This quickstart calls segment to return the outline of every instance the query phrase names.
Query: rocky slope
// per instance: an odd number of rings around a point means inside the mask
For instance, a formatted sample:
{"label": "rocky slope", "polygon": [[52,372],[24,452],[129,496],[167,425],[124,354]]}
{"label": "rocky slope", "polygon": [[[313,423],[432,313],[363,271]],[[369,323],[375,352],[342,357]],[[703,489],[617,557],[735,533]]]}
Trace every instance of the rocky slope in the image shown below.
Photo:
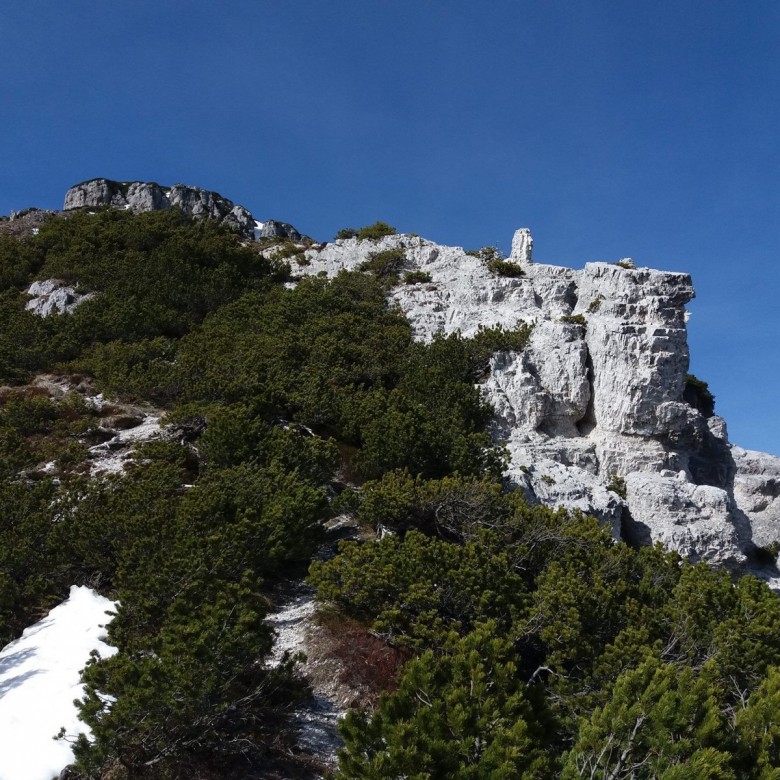
{"label": "rocky slope", "polygon": [[704,415],[683,400],[689,358],[685,306],[695,295],[689,275],[633,267],[633,263],[588,263],[582,271],[533,263],[531,234],[525,229],[516,232],[510,259],[525,271],[519,278],[495,275],[483,260],[457,247],[441,246],[418,237],[395,235],[371,242],[348,239],[306,249],[296,273],[336,275],[342,269],[355,270],[374,253],[401,248],[405,254],[405,269],[428,272],[431,283],[395,285],[390,294],[410,318],[419,340],[459,331],[469,337],[481,326],[534,324],[528,349],[521,353],[500,353],[493,358],[483,392],[495,407],[494,436],[506,441],[511,456],[510,477],[534,501],[591,512],[610,525],[614,534],[642,542],[659,541],[687,556],[733,567],[752,562],[758,548],[780,538],[780,459],[730,445],[722,418]]}

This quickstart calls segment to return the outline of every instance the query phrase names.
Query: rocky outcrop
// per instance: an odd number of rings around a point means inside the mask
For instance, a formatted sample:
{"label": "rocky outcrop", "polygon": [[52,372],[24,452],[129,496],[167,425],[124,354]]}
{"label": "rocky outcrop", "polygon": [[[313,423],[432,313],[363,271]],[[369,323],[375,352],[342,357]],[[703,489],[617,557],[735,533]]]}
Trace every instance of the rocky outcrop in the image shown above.
{"label": "rocky outcrop", "polygon": [[45,317],[55,314],[71,313],[82,303],[94,297],[94,293],[81,294],[74,288],[66,285],[58,280],[50,279],[46,280],[33,282],[25,292],[32,298],[26,303],[25,308],[38,316]]}
{"label": "rocky outcrop", "polygon": [[94,179],[73,186],[66,192],[63,209],[67,210],[85,207],[93,207],[109,205],[119,207],[124,207],[128,205],[126,196],[128,185],[105,179]]}
{"label": "rocky outcrop", "polygon": [[293,226],[286,223],[272,221],[257,223],[252,214],[244,207],[236,204],[215,192],[181,184],[165,187],[153,182],[119,182],[106,179],[94,179],[73,186],[66,193],[64,207],[66,211],[78,208],[108,206],[127,209],[137,213],[178,207],[185,213],[196,217],[213,219],[230,227],[247,238],[256,238],[256,224],[263,224],[260,236],[274,236],[288,237],[294,241],[300,241],[302,236]]}
{"label": "rocky outcrop", "polygon": [[298,273],[335,275],[342,269],[356,269],[371,253],[403,247],[408,270],[421,269],[430,275],[431,283],[395,286],[390,297],[406,311],[418,339],[429,340],[437,333],[473,335],[480,326],[516,327],[520,323],[534,323],[529,345],[523,352],[494,355],[483,391],[496,410],[493,427],[495,437],[506,442],[512,459],[508,475],[532,500],[593,513],[619,535],[641,542],[659,541],[691,558],[736,567],[744,564],[757,547],[780,539],[780,459],[729,445],[724,421],[717,417],[706,417],[683,399],[689,360],[685,306],[695,295],[689,275],[634,267],[633,262],[589,263],[581,271],[531,262],[533,239],[524,228],[514,235],[510,260],[522,265],[525,274],[519,277],[495,276],[481,258],[466,254],[462,248],[441,246],[415,236],[393,235],[374,241],[342,240],[308,250]]}
{"label": "rocky outcrop", "polygon": [[533,239],[529,228],[521,228],[515,232],[512,242],[511,253],[510,259],[514,262],[521,263],[532,263]]}
{"label": "rocky outcrop", "polygon": [[305,241],[310,243],[311,239],[301,234],[295,227],[290,224],[274,220],[268,220],[264,222],[259,223],[255,234],[256,238],[286,238],[296,243]]}

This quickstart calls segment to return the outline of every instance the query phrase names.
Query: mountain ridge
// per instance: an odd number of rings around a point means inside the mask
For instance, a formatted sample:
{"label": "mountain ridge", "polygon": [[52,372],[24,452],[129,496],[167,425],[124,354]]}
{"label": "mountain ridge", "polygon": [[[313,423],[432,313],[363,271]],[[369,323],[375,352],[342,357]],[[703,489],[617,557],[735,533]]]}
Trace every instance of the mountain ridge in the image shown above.
{"label": "mountain ridge", "polygon": [[[506,441],[511,457],[509,476],[531,501],[592,513],[611,528],[614,537],[645,543],[659,541],[689,558],[738,568],[752,565],[762,549],[780,540],[780,458],[739,448],[728,441],[726,422],[716,414],[705,415],[685,400],[689,356],[685,305],[696,295],[689,274],[635,267],[630,260],[587,264],[580,270],[534,262],[531,230],[516,230],[508,260],[443,245],[404,233],[364,240],[350,238],[317,244],[286,222],[257,222],[248,209],[214,192],[178,184],[168,188],[153,182],[118,182],[98,177],[72,186],[65,195],[64,212],[107,205],[139,212],[180,208],[184,213],[226,224],[247,239],[282,238],[297,245],[290,261],[298,277],[361,269],[373,256],[396,252],[405,271],[428,274],[427,283],[392,285],[387,296],[408,315],[417,338],[426,341],[456,331],[470,337],[481,327],[513,328],[520,322],[534,325],[529,347],[521,353],[494,355],[483,393],[497,411],[492,426],[494,438]],[[490,258],[517,266],[517,276],[505,276],[491,268]],[[75,290],[55,290],[65,310],[77,296]],[[46,296],[30,301],[29,308],[51,311],[53,302]],[[272,245],[260,251],[271,259],[280,251]],[[774,582],[777,571],[763,567],[762,574]]]}
{"label": "mountain ridge", "polygon": [[[23,240],[1,235],[0,369],[8,385],[0,389],[0,632],[7,641],[40,633],[42,615],[80,584],[116,605],[105,632],[111,652],[82,671],[79,700],[56,716],[89,729],[57,762],[37,770],[33,780],[48,780],[71,755],[77,764],[62,776],[91,780],[122,776],[265,778],[388,777],[428,770],[438,776],[491,776],[500,764],[511,776],[580,777],[582,767],[615,764],[614,744],[649,776],[704,760],[730,777],[755,777],[776,748],[753,737],[774,727],[776,708],[764,711],[780,681],[780,598],[752,570],[775,586],[777,459],[732,446],[705,384],[688,374],[687,305],[694,293],[689,274],[637,268],[628,258],[574,269],[534,262],[530,229],[516,231],[509,258],[493,247],[468,251],[400,233],[379,222],[322,243],[243,235],[211,215],[163,205],[136,213],[126,199],[117,203],[24,214],[1,224]],[[49,738],[28,715],[12,761],[32,768]],[[14,643],[4,649],[3,670],[26,703],[35,685],[14,675]],[[628,691],[637,724],[615,717]],[[701,717],[717,729],[703,735],[693,728]],[[114,198],[110,186],[97,184],[99,198]]]}

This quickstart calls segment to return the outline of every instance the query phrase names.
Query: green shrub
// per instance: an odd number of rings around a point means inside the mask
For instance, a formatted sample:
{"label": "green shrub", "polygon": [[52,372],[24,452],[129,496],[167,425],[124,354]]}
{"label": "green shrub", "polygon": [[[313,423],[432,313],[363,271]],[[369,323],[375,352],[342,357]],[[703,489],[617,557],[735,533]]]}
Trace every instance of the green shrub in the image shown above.
{"label": "green shrub", "polygon": [[586,322],[585,318],[583,314],[577,314],[575,315],[565,315],[560,318],[560,322],[567,324],[572,324],[576,325],[585,326]]}
{"label": "green shrub", "polygon": [[[426,536],[417,531],[410,531],[401,539],[391,535],[372,545],[344,543],[337,557],[325,563],[313,563],[309,580],[318,588],[318,599],[332,603],[354,618],[370,622],[373,631],[394,645],[420,650],[427,647],[441,650],[449,644],[453,633],[460,635],[467,633],[480,621],[494,619],[506,630],[527,606],[528,595],[521,578],[512,571],[510,559],[502,549],[498,539],[488,533],[464,544],[457,544]],[[427,579],[437,586],[422,588],[420,584]]]}
{"label": "green shrub", "polygon": [[588,304],[587,310],[588,313],[594,313],[598,311],[604,299],[603,295],[599,294]]}
{"label": "green shrub", "polygon": [[379,221],[371,225],[363,227],[357,232],[357,238],[360,240],[372,240],[381,238],[386,236],[395,235],[397,232],[395,228],[384,222]]}
{"label": "green shrub", "polygon": [[699,379],[694,374],[687,374],[685,380],[685,384],[683,392],[683,400],[694,408],[699,410],[705,417],[710,417],[714,415],[715,405],[715,397],[710,391],[707,382]]}
{"label": "green shrub", "polygon": [[98,344],[87,350],[74,367],[92,374],[96,379],[100,390],[111,396],[137,401],[151,400],[157,403],[168,403],[176,397],[180,388],[175,377],[175,361],[179,341],[160,337],[132,342],[114,341],[104,344]]}
{"label": "green shrub", "polygon": [[306,247],[298,245],[288,239],[281,244],[273,256],[275,260],[281,260],[293,258],[299,259],[298,257],[305,254]]}
{"label": "green shrub", "polygon": [[479,249],[473,250],[467,250],[465,253],[470,256],[480,259],[484,262],[487,263],[492,260],[504,260],[505,256],[498,246],[484,246]]}
{"label": "green shrub", "polygon": [[398,281],[400,273],[406,261],[406,257],[405,250],[401,248],[395,248],[373,253],[368,256],[368,259],[359,266],[359,270],[371,273],[383,282],[394,284]]}
{"label": "green shrub", "polygon": [[514,278],[524,276],[525,272],[520,265],[511,261],[507,261],[499,259],[494,259],[487,262],[487,267],[490,272],[498,276]]}
{"label": "green shrub", "polygon": [[498,276],[509,277],[519,277],[523,276],[525,272],[519,264],[506,260],[502,251],[496,246],[485,246],[478,250],[468,250],[466,254],[480,259],[486,266],[490,272]]}
{"label": "green shrub", "polygon": [[359,230],[352,228],[343,228],[337,232],[334,240],[344,240],[353,238],[358,237]]}
{"label": "green shrub", "polygon": [[511,640],[503,637],[495,624],[487,623],[452,646],[452,651],[442,656],[428,651],[410,662],[402,674],[397,691],[382,697],[376,710],[369,716],[354,710],[347,715],[340,728],[346,746],[339,756],[339,770],[335,776],[342,780],[362,778],[499,778],[548,778],[556,776],[556,761],[549,748],[554,736],[553,721],[539,689],[526,684],[518,673],[518,656]]}
{"label": "green shrub", "polygon": [[31,281],[32,274],[36,272],[43,261],[42,253],[38,250],[33,241],[23,240],[0,234],[0,290],[5,290],[11,288],[21,289]]}
{"label": "green shrub", "polygon": [[404,283],[410,285],[422,283],[430,283],[432,280],[430,274],[424,271],[418,270],[407,272],[403,276]]}
{"label": "green shrub", "polygon": [[625,500],[627,497],[627,489],[625,479],[615,474],[612,474],[607,484],[607,490],[615,493]]}

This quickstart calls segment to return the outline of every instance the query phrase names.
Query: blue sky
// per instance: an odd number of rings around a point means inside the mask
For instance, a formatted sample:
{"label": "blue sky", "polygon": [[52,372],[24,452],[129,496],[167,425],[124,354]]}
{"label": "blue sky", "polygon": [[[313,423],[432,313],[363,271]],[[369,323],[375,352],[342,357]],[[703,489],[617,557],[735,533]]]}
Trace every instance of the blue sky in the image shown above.
{"label": "blue sky", "polygon": [[637,264],[692,273],[697,292],[689,325],[692,371],[709,382],[735,443],[780,454],[780,404],[774,403],[780,374],[780,142],[780,2],[772,1],[502,0],[478,3],[455,0],[298,0],[82,2],[7,3],[0,28],[0,143],[4,151],[0,187],[0,214],[32,205],[58,209],[68,185],[92,177],[182,182],[216,190],[265,218],[282,219],[323,240],[340,228],[383,220],[443,243],[473,247],[497,243],[507,249],[515,227],[533,229],[536,260],[579,267],[585,262],[632,256]]}

